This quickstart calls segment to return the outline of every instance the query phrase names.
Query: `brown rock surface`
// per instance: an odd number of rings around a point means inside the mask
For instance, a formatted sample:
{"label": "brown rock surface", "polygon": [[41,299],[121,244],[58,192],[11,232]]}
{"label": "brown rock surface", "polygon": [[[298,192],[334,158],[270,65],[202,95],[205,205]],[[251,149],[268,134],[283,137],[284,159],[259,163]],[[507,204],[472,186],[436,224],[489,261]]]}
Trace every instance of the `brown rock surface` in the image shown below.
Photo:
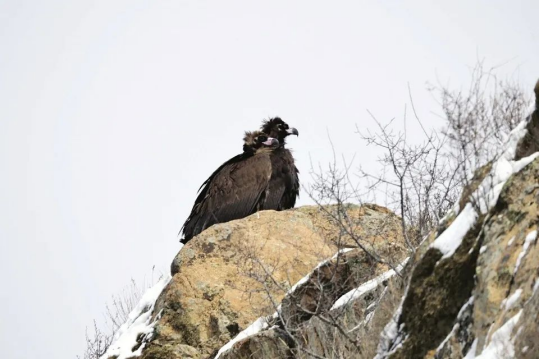
{"label": "brown rock surface", "polygon": [[[330,207],[323,211],[316,207],[303,207],[294,210],[278,212],[264,211],[243,219],[213,226],[191,240],[179,253],[171,266],[173,278],[160,296],[155,306],[154,317],[160,316],[156,324],[153,339],[144,349],[142,357],[213,357],[218,349],[260,316],[272,314],[288,289],[312,270],[320,262],[334,255],[339,247],[354,245],[353,240],[340,232],[331,215],[336,208]],[[365,238],[368,248],[377,249],[383,243],[386,249],[404,249],[399,232],[399,222],[396,216],[384,208],[372,205],[361,207],[348,205],[346,210],[355,232]],[[396,255],[392,252],[385,252],[388,257]]]}

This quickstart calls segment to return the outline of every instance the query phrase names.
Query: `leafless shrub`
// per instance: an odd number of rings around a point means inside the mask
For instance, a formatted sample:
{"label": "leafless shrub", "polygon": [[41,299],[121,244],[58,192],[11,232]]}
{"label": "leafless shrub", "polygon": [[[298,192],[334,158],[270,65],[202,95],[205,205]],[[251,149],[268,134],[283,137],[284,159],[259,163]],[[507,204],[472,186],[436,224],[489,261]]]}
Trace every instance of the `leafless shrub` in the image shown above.
{"label": "leafless shrub", "polygon": [[449,151],[456,161],[462,164],[464,172],[469,176],[477,169],[486,164],[493,159],[508,135],[524,117],[529,100],[519,86],[513,81],[505,79],[499,80],[496,74],[496,68],[485,69],[484,62],[480,62],[472,69],[470,84],[466,89],[452,90],[443,85],[430,86],[430,89],[439,100],[447,126],[443,131],[450,141]]}
{"label": "leafless shrub", "polygon": [[111,304],[106,304],[106,313],[105,317],[110,324],[111,328],[114,329],[114,334],[126,321],[131,311],[137,304],[146,290],[152,285],[146,285],[146,281],[143,281],[140,285],[132,278],[130,284],[123,289],[120,293],[112,296]]}
{"label": "leafless shrub", "polygon": [[[357,248],[366,255],[362,261],[370,262],[373,269],[381,265],[395,270],[400,276],[397,266],[399,259],[381,253],[367,236],[358,231],[360,219],[352,214],[350,204],[364,205],[377,194],[385,195],[384,204],[400,217],[400,231],[403,235],[411,258],[420,242],[440,224],[443,218],[459,199],[461,191],[472,193],[477,190],[477,180],[490,172],[489,164],[499,155],[499,151],[508,134],[524,118],[527,102],[519,87],[510,81],[498,81],[493,70],[485,71],[481,62],[473,71],[471,84],[468,90],[451,90],[447,87],[430,87],[439,100],[447,124],[442,131],[427,129],[417,115],[410,89],[411,118],[422,128],[423,138],[412,142],[407,136],[406,124],[411,120],[405,107],[402,130],[397,130],[394,119],[385,125],[369,112],[375,128],[365,133],[358,132],[360,138],[368,145],[381,149],[383,154],[378,160],[380,167],[377,171],[369,172],[360,169],[355,174],[352,168],[353,161],[342,160],[342,164],[338,164],[333,146],[333,161],[325,168],[311,164],[311,183],[306,190],[310,197],[337,228],[333,238],[336,248]],[[343,318],[347,312],[331,312],[327,304],[341,296],[346,286],[334,286],[337,280],[341,285],[356,286],[362,277],[344,272],[342,265],[352,260],[339,253],[331,264],[320,266],[313,272],[307,285],[286,296],[282,303],[273,297],[275,286],[283,293],[287,288],[274,279],[271,266],[262,267],[264,272],[250,275],[262,284],[262,290],[271,300],[277,315],[276,323],[292,339],[295,356],[313,358],[372,355],[374,345],[360,341],[355,331],[361,326],[368,327],[369,319],[356,319],[354,324]],[[335,336],[328,337],[334,346],[328,353],[312,347],[301,337],[305,319],[313,319],[330,326],[342,341],[337,341]],[[402,290],[392,289],[391,299],[374,307],[387,315],[394,311]],[[283,312],[283,306],[296,310]],[[386,224],[377,228],[382,233]],[[252,259],[256,259],[256,254],[251,254]],[[473,206],[480,206],[476,200]]]}
{"label": "leafless shrub", "polygon": [[86,329],[86,348],[84,354],[84,359],[98,359],[102,357],[110,346],[112,342],[115,332],[114,329],[112,333],[107,332],[103,332],[98,326],[94,319],[93,328],[93,334],[88,334],[88,329]]}
{"label": "leafless shrub", "polygon": [[103,323],[100,327],[96,320],[93,321],[93,331],[90,335],[86,328],[86,348],[84,354],[84,359],[96,359],[100,358],[105,354],[112,343],[117,332],[122,325],[127,321],[129,314],[138,303],[145,291],[158,281],[153,278],[154,267],[152,270],[152,276],[150,281],[144,280],[139,284],[132,278],[130,284],[122,289],[118,294],[113,295],[110,303],[106,303]]}
{"label": "leafless shrub", "polygon": [[484,203],[490,201],[490,186],[477,188],[481,178],[487,184],[493,181],[490,171],[492,165],[499,157],[509,133],[525,118],[528,104],[530,100],[516,82],[509,79],[499,79],[496,73],[497,68],[486,69],[483,60],[472,69],[470,83],[467,88],[454,90],[442,85],[430,86],[430,90],[439,100],[446,126],[442,132],[449,141],[446,151],[447,157],[452,160],[453,168],[458,168],[459,183],[465,188],[465,193],[478,213],[484,208]]}
{"label": "leafless shrub", "polygon": [[[384,151],[383,156],[378,159],[381,169],[378,174],[373,174],[360,170],[361,178],[366,182],[368,191],[377,191],[384,190],[386,197],[386,205],[395,211],[401,218],[402,231],[411,252],[414,252],[415,248],[420,242],[439,222],[456,201],[460,184],[458,175],[459,165],[453,166],[451,159],[446,156],[445,149],[447,142],[447,137],[439,134],[433,130],[427,131],[413,109],[414,117],[423,131],[424,139],[417,144],[411,143],[407,140],[406,127],[401,131],[394,131],[393,120],[384,126],[369,112],[376,125],[377,131],[364,134],[358,131],[361,138],[369,145],[377,147]],[[407,115],[405,110],[404,119],[405,125]],[[413,107],[413,102],[410,94],[410,99]]]}
{"label": "leafless shrub", "polygon": [[[320,216],[325,219],[323,230],[319,229],[323,238],[335,248],[336,256],[330,260],[320,258],[321,262],[302,284],[292,291],[291,287],[295,283],[289,280],[283,282],[283,265],[279,263],[279,259],[262,261],[258,255],[258,249],[247,243],[241,254],[246,258],[242,263],[243,274],[251,278],[259,285],[245,291],[248,296],[264,294],[271,304],[271,309],[265,313],[275,312],[275,316],[270,319],[271,325],[277,325],[286,335],[295,357],[324,358],[328,356],[328,352],[321,352],[304,339],[305,324],[311,320],[320,322],[330,330],[334,330],[343,341],[332,350],[331,354],[367,354],[359,338],[357,324],[342,323],[343,312],[339,310],[330,311],[335,301],[348,292],[353,290],[382,272],[392,268],[399,276],[402,270],[396,266],[406,257],[407,249],[398,238],[401,232],[399,219],[390,213],[385,216],[364,216],[365,211],[381,211],[374,205],[357,206],[349,203],[355,199],[361,199],[356,189],[350,186],[348,170],[340,171],[336,165],[330,165],[330,170],[313,175],[320,181],[315,182],[316,190],[309,193],[319,204]],[[253,302],[253,309],[260,310],[257,302]],[[344,248],[356,250],[345,252],[337,251]],[[295,273],[294,269],[286,269],[286,273]],[[364,295],[367,302],[371,295],[370,293]],[[318,249],[310,249],[315,255]],[[370,351],[377,346],[371,344]],[[284,300],[279,299],[285,294]],[[387,285],[379,284],[382,288]]]}

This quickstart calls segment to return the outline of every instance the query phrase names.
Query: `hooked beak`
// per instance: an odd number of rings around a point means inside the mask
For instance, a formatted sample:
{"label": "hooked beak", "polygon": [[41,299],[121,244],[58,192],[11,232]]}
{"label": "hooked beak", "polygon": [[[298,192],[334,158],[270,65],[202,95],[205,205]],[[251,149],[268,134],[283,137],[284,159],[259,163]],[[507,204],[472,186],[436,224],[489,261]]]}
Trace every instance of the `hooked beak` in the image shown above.
{"label": "hooked beak", "polygon": [[295,128],[290,128],[286,130],[289,136],[290,135],[294,135],[299,136],[298,130]]}
{"label": "hooked beak", "polygon": [[279,145],[279,141],[278,140],[274,138],[268,137],[267,141],[263,142],[262,144],[269,146],[277,146]]}

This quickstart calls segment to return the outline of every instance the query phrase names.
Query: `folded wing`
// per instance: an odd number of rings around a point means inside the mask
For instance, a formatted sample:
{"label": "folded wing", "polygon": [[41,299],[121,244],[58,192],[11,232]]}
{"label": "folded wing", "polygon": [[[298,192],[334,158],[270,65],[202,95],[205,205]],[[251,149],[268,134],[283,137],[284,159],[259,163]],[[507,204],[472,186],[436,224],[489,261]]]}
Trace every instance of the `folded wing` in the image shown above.
{"label": "folded wing", "polygon": [[207,228],[215,224],[245,217],[260,209],[265,200],[271,174],[271,161],[268,153],[250,155],[242,154],[231,159],[222,165],[203,183],[190,215],[182,227],[183,235],[182,244],[186,242]]}

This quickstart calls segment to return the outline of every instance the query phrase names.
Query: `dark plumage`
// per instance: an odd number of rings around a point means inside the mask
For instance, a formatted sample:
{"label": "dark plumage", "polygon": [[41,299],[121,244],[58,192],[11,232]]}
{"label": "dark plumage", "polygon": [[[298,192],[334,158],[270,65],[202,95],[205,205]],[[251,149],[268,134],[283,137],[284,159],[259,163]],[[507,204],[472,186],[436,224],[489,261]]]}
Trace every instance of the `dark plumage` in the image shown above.
{"label": "dark plumage", "polygon": [[220,166],[201,186],[200,191],[190,214],[179,232],[184,234],[181,242],[184,244],[207,228],[215,224],[245,217],[261,209],[266,197],[272,172],[270,155],[278,146],[278,141],[259,131],[246,132],[244,139],[243,153],[232,158]]}
{"label": "dark plumage", "polygon": [[279,143],[279,147],[271,153],[272,173],[269,189],[269,193],[266,197],[266,201],[264,205],[264,209],[282,210],[294,208],[296,200],[299,195],[299,172],[294,163],[294,159],[290,150],[285,148],[285,138],[290,135],[294,135],[298,136],[298,132],[295,128],[289,127],[280,117],[276,117],[263,122],[261,130],[270,136],[278,139]]}

